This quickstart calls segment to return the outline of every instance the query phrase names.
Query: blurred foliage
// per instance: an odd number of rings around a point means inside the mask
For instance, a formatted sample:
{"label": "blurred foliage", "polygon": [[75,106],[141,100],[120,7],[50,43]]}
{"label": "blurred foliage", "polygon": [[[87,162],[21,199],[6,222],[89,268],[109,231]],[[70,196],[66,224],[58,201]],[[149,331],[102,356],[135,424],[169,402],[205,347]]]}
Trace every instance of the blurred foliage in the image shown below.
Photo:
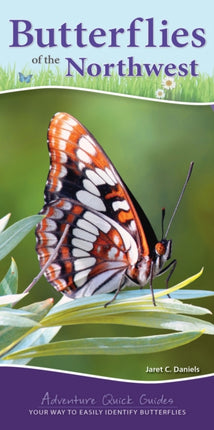
{"label": "blurred foliage", "polygon": [[[1,203],[1,217],[7,212],[12,212],[12,222],[38,212],[43,205],[43,193],[49,166],[49,159],[46,142],[47,128],[52,115],[58,111],[65,111],[76,117],[89,129],[104,148],[125,181],[143,207],[159,238],[161,234],[161,208],[166,207],[166,226],[175,205],[186,175],[190,161],[195,160],[195,165],[191,179],[178,212],[169,233],[169,238],[173,238],[173,257],[179,261],[173,277],[173,284],[196,272],[204,265],[205,269],[201,280],[195,282],[195,288],[202,288],[213,291],[213,241],[212,237],[214,204],[213,199],[213,158],[214,114],[210,106],[193,106],[144,101],[135,99],[74,90],[39,89],[5,94],[1,94],[0,113],[0,139],[1,157],[0,161],[1,181],[0,193]],[[163,374],[149,375],[145,373],[147,365],[153,367],[171,365],[200,367],[202,374],[213,372],[213,360],[211,352],[213,345],[213,338],[202,336],[199,340],[176,350],[142,356],[138,355],[124,357],[122,367],[120,357],[89,356],[85,357],[55,357],[32,360],[33,365],[43,366],[128,379],[166,379],[167,375]],[[86,325],[63,328],[56,340],[69,338],[116,336],[133,336],[152,335],[154,331],[138,327],[107,325]],[[35,251],[35,239],[33,232],[12,252],[19,268],[19,292],[23,291],[37,273],[39,268]],[[60,297],[43,278],[31,292],[31,302],[44,300],[53,296],[56,302]],[[196,299],[198,305],[207,307],[213,310],[213,298]],[[2,275],[8,270],[8,257],[1,263],[0,268]],[[155,287],[161,288],[165,285],[163,277],[155,280]],[[175,374],[168,377],[194,376],[187,374]],[[212,321],[212,317],[207,316],[207,321]],[[24,299],[27,306],[29,299]]]}

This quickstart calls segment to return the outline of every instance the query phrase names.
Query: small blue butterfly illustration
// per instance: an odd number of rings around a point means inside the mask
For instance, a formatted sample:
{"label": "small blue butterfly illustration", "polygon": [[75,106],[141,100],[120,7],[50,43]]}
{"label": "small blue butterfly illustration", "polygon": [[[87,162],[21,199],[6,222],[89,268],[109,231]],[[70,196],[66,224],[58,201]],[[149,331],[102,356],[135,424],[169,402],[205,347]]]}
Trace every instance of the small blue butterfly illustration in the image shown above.
{"label": "small blue butterfly illustration", "polygon": [[23,73],[19,72],[19,80],[20,82],[24,82],[28,83],[30,82],[33,75],[31,74],[27,75],[29,76],[24,76]]}

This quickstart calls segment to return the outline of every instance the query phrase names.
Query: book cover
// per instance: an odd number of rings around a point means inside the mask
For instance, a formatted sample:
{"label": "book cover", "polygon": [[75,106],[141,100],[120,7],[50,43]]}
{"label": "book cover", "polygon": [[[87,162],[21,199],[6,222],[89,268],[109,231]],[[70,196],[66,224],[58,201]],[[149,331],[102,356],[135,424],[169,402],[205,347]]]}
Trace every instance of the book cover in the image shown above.
{"label": "book cover", "polygon": [[167,428],[208,426],[212,417],[213,365],[213,215],[214,211],[213,192],[214,84],[212,2],[208,0],[199,5],[181,0],[179,4],[135,1],[130,5],[110,0],[107,5],[97,1],[77,3],[65,0],[58,4],[49,1],[32,4],[24,0],[21,5],[14,2],[5,5],[1,18],[0,104],[1,189],[0,240],[1,275],[0,292],[0,339],[1,411],[2,421],[11,430],[17,421],[25,428],[79,426],[107,427],[148,425],[152,429],[159,423]]}

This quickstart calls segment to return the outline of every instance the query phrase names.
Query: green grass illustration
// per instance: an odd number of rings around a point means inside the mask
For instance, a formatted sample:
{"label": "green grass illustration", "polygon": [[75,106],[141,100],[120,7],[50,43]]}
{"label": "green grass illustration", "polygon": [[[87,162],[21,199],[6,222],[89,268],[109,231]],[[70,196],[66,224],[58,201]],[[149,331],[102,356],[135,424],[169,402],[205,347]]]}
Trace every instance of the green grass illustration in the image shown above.
{"label": "green grass illustration", "polygon": [[168,78],[173,81],[173,85],[164,86],[164,81],[166,77],[162,75],[156,76],[153,73],[150,77],[146,76],[140,77],[135,76],[129,77],[119,77],[116,73],[109,77],[98,76],[92,77],[88,75],[82,76],[76,73],[74,77],[68,77],[57,67],[54,69],[50,67],[43,67],[37,72],[30,71],[26,68],[22,69],[23,76],[33,75],[29,83],[25,81],[20,82],[18,73],[15,66],[9,66],[5,68],[0,67],[0,91],[46,86],[84,88],[100,91],[104,91],[121,94],[155,99],[160,98],[166,100],[186,102],[214,102],[214,74],[210,76],[206,74],[201,74],[195,78],[190,75],[184,77]]}

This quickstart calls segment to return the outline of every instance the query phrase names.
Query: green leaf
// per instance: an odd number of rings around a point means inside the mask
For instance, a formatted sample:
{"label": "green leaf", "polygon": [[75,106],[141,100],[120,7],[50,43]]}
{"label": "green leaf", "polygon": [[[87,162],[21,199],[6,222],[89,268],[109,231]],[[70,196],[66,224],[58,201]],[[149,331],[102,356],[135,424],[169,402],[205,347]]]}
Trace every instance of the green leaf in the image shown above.
{"label": "green leaf", "polygon": [[7,326],[3,326],[5,327],[0,327],[0,356],[1,356],[6,352],[4,351],[9,349],[9,350],[24,336],[29,332],[29,327],[19,327]]}
{"label": "green leaf", "polygon": [[214,325],[208,322],[195,318],[184,315],[180,315],[176,313],[159,311],[157,308],[150,310],[143,310],[134,312],[127,309],[127,312],[108,312],[103,308],[101,313],[99,308],[94,308],[93,313],[89,310],[79,312],[60,312],[44,318],[41,322],[44,327],[61,325],[60,326],[75,324],[117,324],[164,329],[179,331],[198,331],[205,330],[205,333],[210,334],[214,334]]}
{"label": "green leaf", "polygon": [[[184,289],[186,290],[182,289],[174,292],[170,294],[170,297],[176,299],[180,300],[199,299],[214,296],[214,291],[202,290]],[[142,296],[149,295],[151,291],[148,289],[137,289],[139,290],[125,291],[121,291],[119,297],[121,299],[129,299],[130,295],[137,298],[142,298]],[[160,293],[162,290],[155,289],[154,292],[156,294]]]}
{"label": "green leaf", "polygon": [[[197,338],[203,333],[214,334],[214,325],[190,315],[203,315],[211,312],[202,307],[185,304],[178,300],[165,297],[166,293],[174,293],[196,279],[201,275],[202,271],[168,290],[156,292],[156,306],[152,304],[151,294],[146,296],[135,291],[130,291],[120,294],[115,301],[105,308],[104,306],[112,298],[109,294],[97,295],[75,300],[63,298],[52,308],[52,298],[44,302],[31,304],[20,309],[15,317],[29,318],[40,323],[41,328],[33,327],[21,332],[22,328],[5,327],[0,333],[0,341],[2,358],[0,364],[3,364],[6,358],[12,363],[26,363],[34,356],[65,354],[129,354],[155,352],[171,349],[189,342]],[[137,338],[104,338],[71,340],[48,344],[63,325],[75,325],[78,324],[121,324],[181,332]],[[3,308],[3,313],[11,309]]]}
{"label": "green leaf", "polygon": [[[11,349],[10,350],[9,355],[15,353],[19,354],[23,350],[31,346],[33,347],[39,345],[47,345],[58,332],[60,329],[60,327],[53,327],[51,328],[45,328],[39,329],[27,335]],[[26,358],[16,358],[8,360],[7,359],[7,364],[20,364],[24,365],[28,363],[31,359],[30,357]],[[2,360],[0,358],[0,365],[5,365],[5,358],[7,358],[7,353]]]}
{"label": "green leaf", "polygon": [[31,318],[35,320],[35,321],[39,321],[43,318],[45,317],[52,307],[54,302],[52,298],[50,298],[43,301],[34,303],[21,308],[21,310],[29,312],[31,314]]}
{"label": "green leaf", "polygon": [[28,312],[21,310],[12,309],[8,308],[1,308],[0,313],[0,326],[4,326],[23,327],[34,327],[38,325],[34,320],[30,318],[31,314]]}
{"label": "green leaf", "polygon": [[55,342],[45,345],[28,348],[18,352],[10,353],[5,359],[31,358],[45,356],[68,355],[117,355],[140,354],[159,352],[171,349],[184,345],[196,339],[202,335],[202,332],[194,332],[190,331],[190,332],[179,333],[164,335],[140,337],[125,337],[103,338],[94,338],[78,339],[67,341]]}
{"label": "green leaf", "polygon": [[43,217],[44,216],[38,215],[34,215],[21,220],[17,222],[8,228],[4,231],[0,233],[0,260],[4,258],[7,254],[11,252],[11,250],[15,248],[20,241],[24,238],[37,223],[40,222]]}
{"label": "green leaf", "polygon": [[[161,291],[157,293],[155,293],[155,299],[158,298],[162,297],[166,295],[169,295],[178,290],[184,287],[193,282],[197,279],[202,275],[204,269],[202,268],[198,273],[193,275],[178,284],[174,286]],[[148,296],[144,296],[144,299],[150,299],[151,297],[151,292]]]}
{"label": "green leaf", "polygon": [[[35,322],[39,322],[49,311],[53,304],[53,299],[47,299],[47,300],[37,303],[32,304],[24,307],[18,310],[9,309],[12,314],[11,317],[16,314],[24,316],[28,316],[34,323],[33,329],[36,330],[29,334],[29,329],[32,330],[32,328],[27,326],[23,327],[14,327],[13,325],[2,327],[0,330],[0,355],[4,354],[7,350],[12,348],[16,348],[17,342],[19,346],[20,345],[24,344],[25,346],[29,346],[35,342],[38,342],[38,339],[41,339],[45,342],[51,340],[50,334],[57,333],[60,328],[42,329],[43,333],[37,333],[40,331],[36,328],[40,326]],[[46,334],[44,335],[45,330],[46,330]],[[6,310],[8,311],[7,307]],[[18,351],[18,345],[17,348]]]}
{"label": "green leaf", "polygon": [[0,286],[0,296],[7,295],[16,294],[18,287],[18,273],[17,266],[14,259],[12,258],[11,264],[9,269],[3,280],[1,281]]}
{"label": "green leaf", "polygon": [[[69,301],[52,309],[49,313],[41,322],[44,326],[82,324],[94,323],[129,324],[142,326],[144,321],[151,317],[156,318],[157,322],[161,319],[161,315],[167,314],[171,318],[175,320],[178,313],[185,314],[202,315],[211,312],[204,308],[182,303],[180,301],[172,299],[160,299],[156,301],[157,306],[154,307],[153,303],[143,299],[129,296],[129,300],[122,300],[118,299],[106,308],[104,308],[104,304],[109,300],[109,295],[98,295],[93,297],[85,298],[78,300]],[[185,317],[180,316],[185,322]],[[159,321],[156,326],[160,327]],[[159,318],[155,315],[160,315]]]}
{"label": "green leaf", "polygon": [[[202,331],[207,334],[214,335],[214,324],[192,317],[174,314],[169,313],[157,312],[151,311],[153,312],[140,312],[123,314],[123,316],[116,315],[111,317],[105,321],[105,318],[98,318],[93,320],[93,323],[99,324],[102,323],[121,324],[125,325],[146,327],[151,328],[155,328],[167,330],[184,331]],[[89,319],[86,323],[90,323]]]}
{"label": "green leaf", "polygon": [[[153,306],[151,293],[145,296],[134,290],[125,292],[126,293],[121,292],[113,303],[111,303],[108,307],[104,308],[104,305],[110,301],[113,295],[107,294],[96,295],[89,297],[85,297],[78,300],[64,299],[62,300],[52,309],[43,323],[48,325],[52,325],[52,318],[54,318],[54,322],[60,325],[75,324],[75,320],[77,317],[80,321],[81,318],[90,317],[108,316],[117,313],[142,311],[144,310],[169,312],[176,313],[174,312],[197,314],[211,313],[206,309],[184,304],[179,301],[171,299],[165,299],[156,300],[157,307]],[[157,297],[164,296],[167,294],[182,288],[195,280],[203,273],[203,268],[200,272],[190,277],[171,288],[166,290],[160,290],[156,295]]]}
{"label": "green leaf", "polygon": [[[15,304],[27,295],[29,294],[27,293],[23,293],[19,294],[11,294],[0,297],[0,309],[1,307],[1,306],[12,305],[10,304]],[[1,308],[0,310],[1,312]]]}
{"label": "green leaf", "polygon": [[[132,296],[130,291],[129,301],[118,298],[107,307],[103,307],[109,300],[109,295],[99,295],[78,300],[68,300],[64,303],[53,308],[45,318],[40,322],[44,327],[53,326],[60,326],[76,324],[119,324],[135,326],[156,328],[179,331],[203,331],[208,334],[214,334],[214,325],[205,321],[185,315],[186,314],[192,314],[201,315],[211,312],[207,309],[186,304],[174,299],[168,298],[160,298],[156,299],[156,306],[152,305],[151,295],[140,297]],[[187,285],[192,282],[200,276],[202,271],[190,277],[184,281],[167,290],[167,291],[172,292]],[[166,293],[162,292],[157,296],[159,297]]]}

